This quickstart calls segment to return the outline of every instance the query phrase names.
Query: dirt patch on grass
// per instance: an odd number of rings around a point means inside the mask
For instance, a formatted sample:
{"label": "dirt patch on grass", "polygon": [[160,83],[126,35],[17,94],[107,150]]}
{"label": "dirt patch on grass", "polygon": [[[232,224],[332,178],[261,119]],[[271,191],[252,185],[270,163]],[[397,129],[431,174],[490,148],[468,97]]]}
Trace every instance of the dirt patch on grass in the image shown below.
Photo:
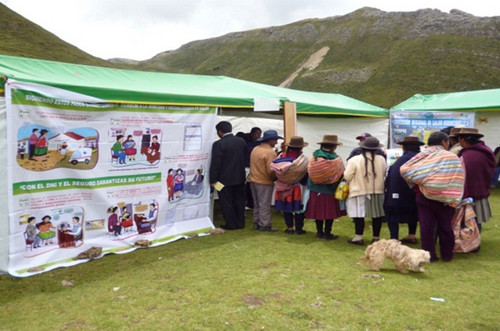
{"label": "dirt patch on grass", "polygon": [[265,302],[265,300],[264,299],[251,294],[247,294],[240,300],[244,303],[250,308],[258,307],[264,304]]}

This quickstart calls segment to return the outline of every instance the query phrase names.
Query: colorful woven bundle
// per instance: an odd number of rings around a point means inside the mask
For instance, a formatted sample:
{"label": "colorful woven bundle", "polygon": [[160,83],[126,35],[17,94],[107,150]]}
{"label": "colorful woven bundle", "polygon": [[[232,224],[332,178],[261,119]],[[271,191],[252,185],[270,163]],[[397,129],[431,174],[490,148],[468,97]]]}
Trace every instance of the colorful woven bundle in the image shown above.
{"label": "colorful woven bundle", "polygon": [[[305,175],[307,171],[308,162],[308,158],[301,154],[296,159],[291,162],[275,162],[271,163],[271,171],[273,171],[278,179],[287,184],[294,184],[298,183],[302,180]],[[278,158],[276,161],[280,161]]]}
{"label": "colorful woven bundle", "polygon": [[344,170],[344,164],[341,158],[339,157],[329,160],[319,157],[315,160],[313,157],[310,161],[308,167],[308,172],[310,180],[315,184],[332,184],[340,180],[343,174]]}
{"label": "colorful woven bundle", "polygon": [[431,146],[426,149],[415,156],[402,166],[400,169],[401,176],[412,186],[417,185],[421,193],[428,199],[442,202],[455,208],[461,202],[464,188],[465,174],[461,161],[456,155],[443,149],[439,146]]}
{"label": "colorful woven bundle", "polygon": [[452,225],[454,230],[455,240],[454,252],[461,253],[467,253],[478,248],[481,242],[480,233],[475,219],[476,215],[472,206],[473,203],[471,198],[466,198],[462,202],[456,210],[452,221]]}

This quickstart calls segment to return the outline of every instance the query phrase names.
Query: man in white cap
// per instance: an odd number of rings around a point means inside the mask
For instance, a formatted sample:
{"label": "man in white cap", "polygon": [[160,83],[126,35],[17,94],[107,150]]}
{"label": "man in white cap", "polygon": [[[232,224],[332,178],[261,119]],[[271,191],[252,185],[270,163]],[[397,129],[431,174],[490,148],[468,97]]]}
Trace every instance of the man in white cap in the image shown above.
{"label": "man in white cap", "polygon": [[271,171],[270,165],[277,155],[274,149],[278,140],[284,138],[279,136],[276,130],[266,130],[262,137],[256,140],[261,143],[252,150],[250,157],[250,173],[248,179],[250,183],[254,203],[253,216],[254,228],[263,231],[274,232],[278,230],[271,227],[272,214],[271,207],[272,195],[274,187],[275,176]]}

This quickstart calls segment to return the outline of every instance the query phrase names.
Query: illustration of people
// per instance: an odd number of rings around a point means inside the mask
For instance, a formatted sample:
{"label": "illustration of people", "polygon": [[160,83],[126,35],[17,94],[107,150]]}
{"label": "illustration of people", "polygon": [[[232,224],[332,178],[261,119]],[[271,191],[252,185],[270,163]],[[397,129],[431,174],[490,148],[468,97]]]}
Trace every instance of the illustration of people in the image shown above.
{"label": "illustration of people", "polygon": [[19,142],[17,152],[18,152],[20,159],[24,159],[24,155],[26,154],[26,150],[25,145],[24,146],[21,142],[20,144]]}
{"label": "illustration of people", "polygon": [[197,169],[192,181],[193,186],[194,185],[202,183],[203,179],[203,175],[202,173],[203,169],[202,168],[198,168],[200,169]]}
{"label": "illustration of people", "polygon": [[66,155],[68,151],[68,149],[67,151],[68,145],[66,141],[63,141],[63,142],[59,150],[59,153],[62,155]]}
{"label": "illustration of people", "polygon": [[40,239],[45,245],[49,244],[53,244],[53,238],[54,238],[56,234],[54,230],[55,230],[55,228],[51,222],[52,217],[48,215],[46,215],[42,218],[42,222],[37,224],[37,227],[39,231],[38,235]]}
{"label": "illustration of people", "polygon": [[37,234],[37,228],[35,224],[36,220],[36,218],[32,216],[28,218],[28,224],[26,228],[26,230],[27,240],[31,241],[35,244],[33,244],[33,248],[37,248],[40,247],[40,238]]}
{"label": "illustration of people", "polygon": [[174,171],[171,167],[168,171],[167,182],[168,200],[169,201],[173,201],[174,199]]}
{"label": "illustration of people", "polygon": [[72,218],[73,226],[70,230],[65,230],[64,232],[69,235],[71,235],[74,237],[75,241],[81,239],[82,237],[82,226],[80,220],[81,219],[77,216],[75,216]]}
{"label": "illustration of people", "polygon": [[176,170],[176,173],[174,177],[174,194],[176,199],[179,199],[184,189],[184,185],[185,177],[181,168],[180,168]]}
{"label": "illustration of people", "polygon": [[29,139],[29,160],[34,161],[38,161],[34,158],[36,145],[37,144],[39,137],[38,135],[39,129],[35,128],[32,131],[32,133]]}
{"label": "illustration of people", "polygon": [[192,179],[186,187],[184,187],[185,190],[188,194],[193,195],[198,195],[201,193],[202,189],[202,184],[204,176],[203,175],[203,170],[202,168],[198,168],[195,173],[195,174]]}
{"label": "illustration of people", "polygon": [[145,221],[152,222],[156,221],[157,217],[158,211],[156,207],[155,203],[151,203],[149,207],[150,207],[148,215]]}
{"label": "illustration of people", "polygon": [[125,159],[126,161],[126,154],[123,148],[122,144],[124,137],[123,135],[117,135],[116,140],[116,141],[112,147],[113,156],[117,158],[118,158],[119,164],[126,164]]}
{"label": "illustration of people", "polygon": [[152,137],[152,141],[151,144],[146,153],[146,157],[149,162],[153,163],[160,159],[160,144],[158,141],[158,137],[159,136],[155,135]]}
{"label": "illustration of people", "polygon": [[135,148],[136,144],[137,143],[133,140],[133,136],[132,135],[128,135],[126,140],[123,142],[123,146],[125,153],[127,156],[129,161],[135,161],[135,156],[137,153],[137,149]]}
{"label": "illustration of people", "polygon": [[108,233],[113,233],[114,236],[118,236],[121,235],[121,226],[118,217],[119,207],[115,206],[116,207],[112,207],[111,214],[108,218]]}
{"label": "illustration of people", "polygon": [[122,212],[120,224],[123,229],[124,227],[125,232],[129,232],[132,230],[133,222],[133,221],[130,214],[127,210],[126,207],[123,207]]}
{"label": "illustration of people", "polygon": [[35,147],[34,152],[34,156],[43,161],[41,162],[46,162],[46,156],[48,152],[48,145],[47,140],[46,138],[48,134],[48,130],[44,129],[43,128],[40,132],[40,136],[37,141]]}

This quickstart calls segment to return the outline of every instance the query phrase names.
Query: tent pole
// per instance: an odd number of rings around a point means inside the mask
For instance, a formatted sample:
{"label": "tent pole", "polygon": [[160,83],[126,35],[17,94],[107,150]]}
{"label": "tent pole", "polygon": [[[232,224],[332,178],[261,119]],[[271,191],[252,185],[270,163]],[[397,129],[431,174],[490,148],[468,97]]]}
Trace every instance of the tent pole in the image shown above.
{"label": "tent pole", "polygon": [[291,137],[296,135],[296,104],[292,102],[284,102],[283,112],[284,132],[284,138],[285,143],[288,143]]}

